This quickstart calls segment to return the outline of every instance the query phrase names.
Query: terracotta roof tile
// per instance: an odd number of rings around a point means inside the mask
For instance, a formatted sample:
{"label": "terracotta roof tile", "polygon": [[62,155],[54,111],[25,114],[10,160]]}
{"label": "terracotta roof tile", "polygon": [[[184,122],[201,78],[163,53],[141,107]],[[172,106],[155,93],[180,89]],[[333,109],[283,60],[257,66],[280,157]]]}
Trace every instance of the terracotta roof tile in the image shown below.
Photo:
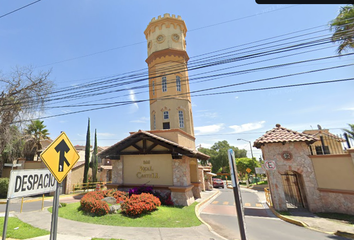
{"label": "terracotta roof tile", "polygon": [[206,160],[210,158],[209,156],[194,149],[188,148],[178,144],[172,141],[162,137],[156,135],[146,131],[139,130],[138,132],[133,133],[129,136],[120,141],[113,145],[107,148],[98,154],[101,158],[102,157],[111,150],[122,144],[129,139],[135,137],[140,134],[143,134],[151,137],[169,144],[176,147],[184,150],[195,156],[196,158]]}
{"label": "terracotta roof tile", "polygon": [[302,133],[288,129],[283,127],[282,128],[280,124],[277,124],[276,127],[269,131],[268,131],[254,142],[254,147],[259,148],[266,143],[271,143],[292,142],[307,142],[312,143],[316,141],[317,139],[313,136],[308,134]]}

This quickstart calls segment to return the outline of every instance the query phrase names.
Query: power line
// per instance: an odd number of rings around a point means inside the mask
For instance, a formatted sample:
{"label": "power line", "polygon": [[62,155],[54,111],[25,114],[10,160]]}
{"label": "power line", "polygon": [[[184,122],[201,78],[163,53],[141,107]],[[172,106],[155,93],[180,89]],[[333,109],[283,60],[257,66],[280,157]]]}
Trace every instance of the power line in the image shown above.
{"label": "power line", "polygon": [[42,0],[38,0],[36,1],[35,1],[19,8],[7,13],[0,16],[0,18],[2,18],[9,15],[14,13],[20,10],[30,6],[34,4],[39,2],[40,1]]}
{"label": "power line", "polygon": [[[275,86],[259,88],[245,89],[241,90],[229,91],[214,93],[210,93],[195,95],[192,96],[194,97],[207,96],[219,95],[223,94],[238,93],[247,92],[260,91],[276,89],[285,88],[289,88],[302,86],[306,86],[323,84],[336,83],[343,82],[354,81],[354,78],[344,78],[346,79],[341,79],[329,80],[325,81],[313,82],[294,84],[287,85]],[[31,119],[20,121],[15,121],[12,123],[17,123],[34,120],[37,119],[44,119],[62,116],[75,114],[85,112],[104,109],[120,106],[139,103],[148,101],[151,99],[144,99],[146,100],[128,101],[122,102],[118,104],[114,105],[101,107],[82,110],[77,111],[73,112],[58,114],[50,116],[46,116],[39,118]]]}

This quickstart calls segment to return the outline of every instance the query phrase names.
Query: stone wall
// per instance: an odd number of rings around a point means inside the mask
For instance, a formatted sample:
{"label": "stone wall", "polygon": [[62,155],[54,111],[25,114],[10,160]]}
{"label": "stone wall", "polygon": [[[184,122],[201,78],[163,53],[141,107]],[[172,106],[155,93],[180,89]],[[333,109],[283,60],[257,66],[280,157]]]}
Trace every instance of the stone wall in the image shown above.
{"label": "stone wall", "polygon": [[113,160],[112,163],[112,183],[115,184],[123,184],[123,168],[122,159],[120,160]]}
{"label": "stone wall", "polygon": [[185,156],[183,156],[182,159],[173,159],[172,167],[173,169],[173,185],[176,186],[188,186],[191,184],[190,175],[189,158]]}
{"label": "stone wall", "polygon": [[354,195],[351,191],[351,193],[345,193],[325,191],[320,191],[322,199],[323,207],[323,212],[333,212],[338,213],[349,214],[354,215],[354,205],[353,207],[354,199]]}
{"label": "stone wall", "polygon": [[[317,183],[314,170],[311,159],[307,156],[310,154],[309,149],[307,144],[303,142],[289,142],[287,143],[269,143],[262,147],[262,150],[265,160],[274,160],[276,164],[276,170],[271,170],[267,171],[272,198],[275,209],[283,211],[287,209],[281,174],[284,174],[289,171],[296,172],[300,177],[299,181],[301,185],[300,188],[304,197],[304,204],[311,212],[320,212],[324,211],[321,195],[318,189]],[[284,160],[281,154],[285,151],[291,152],[292,158],[288,160]]]}
{"label": "stone wall", "polygon": [[188,206],[192,204],[195,200],[194,198],[192,188],[193,190],[193,185],[185,187],[170,187],[171,191],[171,198],[175,205],[180,206]]}

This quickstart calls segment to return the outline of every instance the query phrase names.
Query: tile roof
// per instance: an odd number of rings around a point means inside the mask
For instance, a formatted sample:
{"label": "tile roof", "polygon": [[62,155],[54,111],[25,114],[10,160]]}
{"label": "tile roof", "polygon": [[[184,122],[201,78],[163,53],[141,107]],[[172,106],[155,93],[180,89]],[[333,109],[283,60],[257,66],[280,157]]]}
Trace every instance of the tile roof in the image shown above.
{"label": "tile roof", "polygon": [[259,148],[263,145],[267,143],[272,143],[293,142],[305,142],[312,143],[318,140],[313,136],[308,134],[302,133],[295,131],[282,127],[280,124],[276,124],[276,127],[269,131],[268,131],[254,142],[254,147]]}
{"label": "tile roof", "polygon": [[98,154],[100,157],[104,157],[107,153],[109,153],[114,149],[119,147],[120,146],[124,145],[125,142],[129,141],[129,140],[137,137],[141,137],[143,135],[147,136],[166,143],[177,148],[177,152],[178,150],[179,149],[189,153],[187,155],[195,157],[199,159],[206,160],[210,158],[209,156],[194,149],[189,148],[185,147],[165,138],[156,135],[146,131],[138,130],[140,131],[136,132],[125,138],[119,142],[109,147]]}

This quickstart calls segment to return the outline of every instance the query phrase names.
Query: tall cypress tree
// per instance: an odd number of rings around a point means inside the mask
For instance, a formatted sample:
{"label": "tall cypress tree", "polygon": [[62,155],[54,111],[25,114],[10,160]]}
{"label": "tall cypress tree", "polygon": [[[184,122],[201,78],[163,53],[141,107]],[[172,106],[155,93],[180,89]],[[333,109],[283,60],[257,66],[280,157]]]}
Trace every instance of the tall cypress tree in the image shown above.
{"label": "tall cypress tree", "polygon": [[88,118],[88,125],[86,138],[85,155],[85,165],[84,170],[83,183],[87,183],[88,181],[88,175],[90,159],[90,118]]}
{"label": "tall cypress tree", "polygon": [[93,182],[97,182],[97,174],[98,168],[97,145],[97,132],[95,128],[95,134],[94,145],[93,154],[91,159],[92,165],[92,174]]}

